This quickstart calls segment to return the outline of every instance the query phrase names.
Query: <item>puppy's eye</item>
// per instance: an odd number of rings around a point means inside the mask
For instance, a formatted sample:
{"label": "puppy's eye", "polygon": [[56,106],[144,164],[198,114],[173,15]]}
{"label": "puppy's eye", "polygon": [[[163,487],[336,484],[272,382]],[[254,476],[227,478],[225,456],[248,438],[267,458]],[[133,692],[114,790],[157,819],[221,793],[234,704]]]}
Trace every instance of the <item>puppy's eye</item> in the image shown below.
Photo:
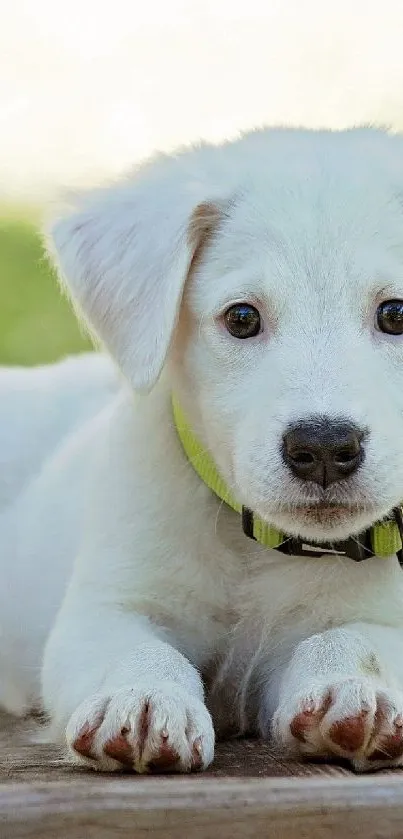
{"label": "puppy's eye", "polygon": [[399,335],[403,334],[403,300],[396,299],[392,299],[382,302],[377,310],[376,316],[376,320],[379,330],[385,333],[393,335]]}
{"label": "puppy's eye", "polygon": [[245,339],[254,337],[261,332],[261,319],[258,310],[251,305],[244,303],[239,303],[228,308],[224,315],[224,321],[226,328],[231,335],[239,339]]}

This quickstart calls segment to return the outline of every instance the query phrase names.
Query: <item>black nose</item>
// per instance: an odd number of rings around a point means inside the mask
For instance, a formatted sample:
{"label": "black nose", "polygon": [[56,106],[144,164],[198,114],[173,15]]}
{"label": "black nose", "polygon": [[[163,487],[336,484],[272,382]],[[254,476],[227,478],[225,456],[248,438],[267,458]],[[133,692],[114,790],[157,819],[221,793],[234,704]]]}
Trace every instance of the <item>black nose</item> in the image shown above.
{"label": "black nose", "polygon": [[291,427],[283,437],[283,459],[295,475],[302,480],[315,482],[325,488],[332,483],[348,478],[356,471],[363,462],[365,454],[363,444],[365,433],[348,421],[340,420],[335,421],[325,416],[310,418]]}

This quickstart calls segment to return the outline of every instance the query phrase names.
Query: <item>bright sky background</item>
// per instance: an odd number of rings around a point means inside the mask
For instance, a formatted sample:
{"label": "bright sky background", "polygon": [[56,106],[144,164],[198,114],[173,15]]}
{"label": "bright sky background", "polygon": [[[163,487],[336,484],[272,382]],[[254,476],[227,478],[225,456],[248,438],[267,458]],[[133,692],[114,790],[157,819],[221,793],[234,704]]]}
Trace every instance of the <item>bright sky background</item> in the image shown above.
{"label": "bright sky background", "polygon": [[364,121],[383,122],[403,131],[403,0],[242,0],[63,0],[10,0],[2,6],[0,38],[0,197],[36,198],[67,184],[90,183],[114,174],[158,148],[165,149],[202,137],[217,140],[258,124],[284,123],[340,127]]}

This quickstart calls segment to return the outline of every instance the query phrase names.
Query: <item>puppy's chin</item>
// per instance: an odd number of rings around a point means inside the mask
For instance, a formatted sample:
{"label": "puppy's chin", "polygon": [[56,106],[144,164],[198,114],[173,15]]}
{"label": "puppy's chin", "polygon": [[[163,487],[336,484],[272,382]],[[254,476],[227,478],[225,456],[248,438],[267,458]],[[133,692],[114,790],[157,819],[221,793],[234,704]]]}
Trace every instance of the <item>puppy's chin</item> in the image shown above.
{"label": "puppy's chin", "polygon": [[380,512],[374,508],[351,506],[340,504],[313,503],[290,506],[277,511],[272,510],[262,516],[278,529],[293,536],[316,542],[333,542],[342,540],[358,534],[368,528],[385,515],[385,511]]}

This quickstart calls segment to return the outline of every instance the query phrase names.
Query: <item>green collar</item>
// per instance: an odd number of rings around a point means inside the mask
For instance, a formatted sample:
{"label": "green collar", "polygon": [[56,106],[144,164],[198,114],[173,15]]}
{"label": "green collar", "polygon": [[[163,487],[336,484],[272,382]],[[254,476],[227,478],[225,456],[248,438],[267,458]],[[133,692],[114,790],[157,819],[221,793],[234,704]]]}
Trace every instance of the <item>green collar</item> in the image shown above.
{"label": "green collar", "polygon": [[203,482],[223,501],[231,508],[241,515],[243,529],[246,535],[268,548],[275,549],[290,555],[318,556],[328,553],[346,556],[358,561],[374,556],[388,557],[396,553],[402,565],[403,518],[401,508],[395,508],[390,516],[381,522],[377,523],[359,536],[335,543],[307,544],[276,529],[255,515],[236,500],[219,473],[212,457],[202,446],[194,435],[176,398],[172,397],[173,414],[178,436],[188,459]]}

